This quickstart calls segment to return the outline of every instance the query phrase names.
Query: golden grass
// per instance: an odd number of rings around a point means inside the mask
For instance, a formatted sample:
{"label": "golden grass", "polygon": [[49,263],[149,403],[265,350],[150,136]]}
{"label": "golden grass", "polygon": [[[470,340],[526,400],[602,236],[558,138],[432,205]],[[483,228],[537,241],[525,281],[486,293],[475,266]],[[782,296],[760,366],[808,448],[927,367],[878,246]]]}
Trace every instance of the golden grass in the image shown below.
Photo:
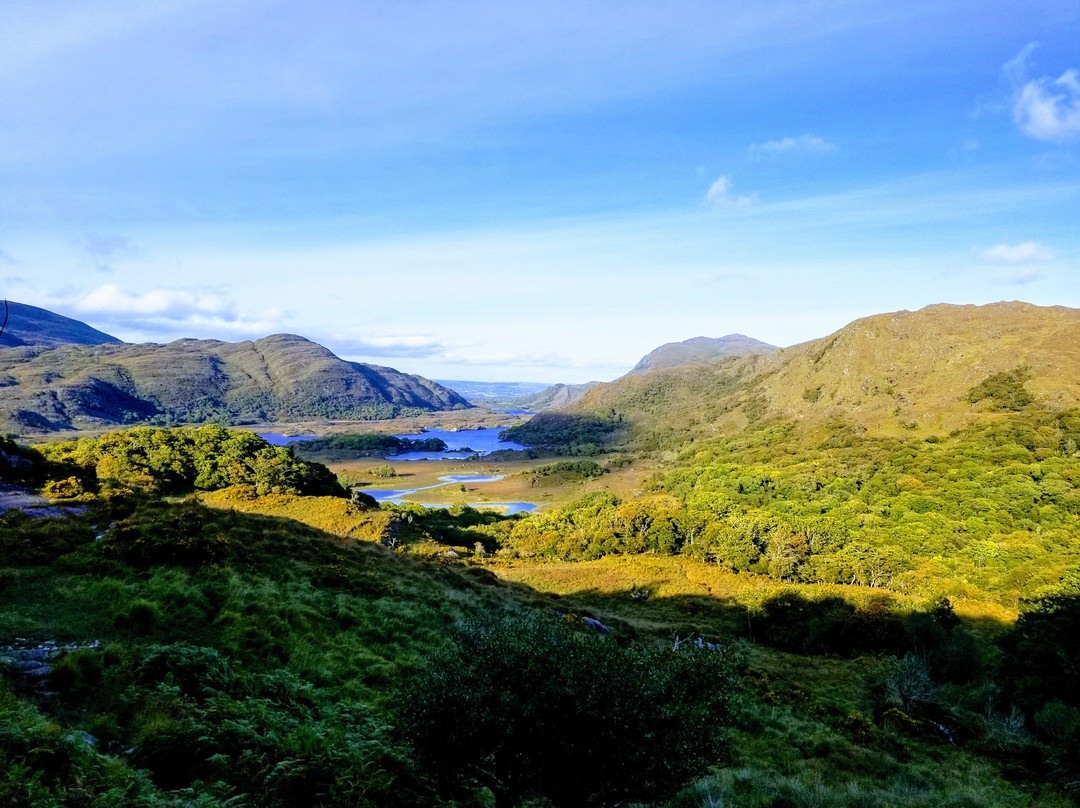
{"label": "golden grass", "polygon": [[[610,490],[625,499],[638,493],[643,479],[657,471],[655,464],[636,461],[629,465],[616,469],[596,480],[583,481],[543,478],[535,485],[529,472],[534,468],[550,463],[551,459],[502,461],[464,461],[455,459],[420,461],[395,461],[378,458],[365,458],[345,461],[322,461],[333,471],[351,481],[364,482],[361,490],[367,493],[440,485],[439,477],[453,475],[504,475],[503,480],[464,483],[466,490],[462,492],[460,483],[451,483],[403,497],[404,501],[450,505],[514,502],[532,502],[543,506],[559,507],[595,490]],[[392,465],[399,476],[380,480],[370,475],[370,468],[387,465]]]}
{"label": "golden grass", "polygon": [[234,486],[201,495],[201,502],[211,507],[291,519],[339,537],[378,541],[385,533],[394,517],[391,513],[379,511],[363,511],[349,500],[333,497],[309,497],[281,494],[256,496],[251,486]]}
{"label": "golden grass", "polygon": [[[639,555],[635,556],[609,556],[590,562],[551,562],[532,560],[492,560],[488,565],[501,579],[526,585],[539,591],[564,596],[588,594],[613,596],[627,594],[636,589],[647,589],[650,593],[649,603],[660,599],[703,598],[722,604],[754,607],[769,597],[784,591],[795,591],[807,598],[839,596],[857,603],[881,596],[893,598],[901,606],[915,606],[917,601],[911,597],[885,590],[846,585],[797,584],[775,581],[764,576],[732,572],[716,565],[681,556]],[[1017,611],[991,602],[953,597],[952,602],[957,615],[967,620],[997,629],[1016,621]]]}

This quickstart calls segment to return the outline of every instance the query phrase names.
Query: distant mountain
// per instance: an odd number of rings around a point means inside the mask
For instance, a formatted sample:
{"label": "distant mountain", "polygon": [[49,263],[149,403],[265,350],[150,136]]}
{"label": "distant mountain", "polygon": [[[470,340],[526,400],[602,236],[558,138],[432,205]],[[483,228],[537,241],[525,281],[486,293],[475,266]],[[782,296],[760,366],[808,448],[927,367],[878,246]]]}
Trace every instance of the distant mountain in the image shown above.
{"label": "distant mountain", "polygon": [[740,334],[731,334],[718,338],[696,337],[680,342],[664,344],[643,357],[624,377],[648,372],[654,370],[688,363],[720,359],[761,355],[777,351],[777,347]]}
{"label": "distant mountain", "polygon": [[484,406],[516,406],[512,403],[520,397],[534,394],[549,386],[544,383],[522,382],[489,382],[454,380],[435,380],[440,384],[458,393],[471,403]]}
{"label": "distant mountain", "polygon": [[812,439],[840,428],[871,435],[944,434],[976,422],[998,418],[1000,412],[1029,406],[1058,410],[1080,406],[1080,310],[1014,302],[977,306],[934,305],[915,312],[904,311],[859,319],[827,337],[762,355],[721,362],[699,362],[660,369],[596,387],[565,411],[566,415],[604,415],[628,426],[629,441],[647,446],[674,445],[688,439],[734,433],[751,424],[793,424]]}
{"label": "distant mountain", "polygon": [[430,380],[383,367],[341,360],[326,348],[297,335],[280,334],[249,342],[183,339],[163,345],[111,343],[93,346],[21,347],[0,349],[0,429],[20,432],[139,423],[238,422],[312,418],[355,419],[386,418],[405,412],[466,408],[472,406],[458,394]]}
{"label": "distant mountain", "polygon": [[516,408],[534,411],[540,411],[565,407],[579,400],[590,390],[603,383],[596,381],[592,381],[581,384],[558,384],[552,385],[530,395],[522,396],[511,401],[510,405]]}
{"label": "distant mountain", "polygon": [[[0,337],[0,347],[34,346],[89,345],[121,342],[117,338],[97,330],[82,322],[30,305],[8,301],[8,322]],[[3,305],[0,303],[0,322],[3,322]]]}

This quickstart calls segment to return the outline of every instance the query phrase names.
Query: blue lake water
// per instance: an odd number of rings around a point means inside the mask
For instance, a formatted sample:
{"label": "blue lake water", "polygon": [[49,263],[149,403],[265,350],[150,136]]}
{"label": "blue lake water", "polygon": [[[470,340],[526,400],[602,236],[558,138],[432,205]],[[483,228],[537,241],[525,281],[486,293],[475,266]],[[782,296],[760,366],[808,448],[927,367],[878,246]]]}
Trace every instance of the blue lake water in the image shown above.
{"label": "blue lake water", "polygon": [[270,432],[256,433],[256,435],[264,439],[269,443],[276,446],[284,446],[294,442],[315,439],[321,437],[317,435],[285,436],[280,434]]}
{"label": "blue lake water", "polygon": [[[484,455],[500,449],[523,450],[525,446],[517,443],[499,440],[498,435],[506,427],[493,427],[470,430],[454,431],[435,428],[419,433],[401,433],[395,437],[414,440],[432,438],[442,439],[447,445],[447,452],[409,452],[386,457],[386,459],[398,461],[455,459],[463,459],[477,455]],[[271,432],[255,433],[275,446],[283,446],[300,441],[315,439],[321,436],[312,435],[286,436]]]}
{"label": "blue lake water", "polygon": [[527,448],[523,445],[508,441],[500,441],[498,436],[506,427],[493,427],[471,430],[453,431],[441,429],[430,429],[418,434],[400,434],[395,437],[414,439],[440,438],[447,444],[448,450],[444,452],[407,452],[385,458],[398,461],[454,459],[466,458],[476,454],[483,455],[502,449],[521,450]]}

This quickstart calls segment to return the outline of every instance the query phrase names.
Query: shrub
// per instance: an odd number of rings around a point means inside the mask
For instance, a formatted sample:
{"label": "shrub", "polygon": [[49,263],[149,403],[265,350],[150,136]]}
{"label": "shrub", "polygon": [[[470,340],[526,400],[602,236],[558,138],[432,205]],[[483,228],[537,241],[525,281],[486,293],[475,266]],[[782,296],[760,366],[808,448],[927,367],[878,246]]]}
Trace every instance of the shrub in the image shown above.
{"label": "shrub", "polygon": [[486,786],[509,805],[531,798],[548,798],[558,805],[590,805],[661,799],[723,758],[722,728],[731,716],[737,676],[735,656],[728,650],[688,649],[678,652],[619,647],[613,640],[574,630],[564,621],[542,616],[513,618],[498,616],[473,620],[459,627],[450,646],[434,657],[405,690],[403,722],[420,760],[449,787],[468,792]]}

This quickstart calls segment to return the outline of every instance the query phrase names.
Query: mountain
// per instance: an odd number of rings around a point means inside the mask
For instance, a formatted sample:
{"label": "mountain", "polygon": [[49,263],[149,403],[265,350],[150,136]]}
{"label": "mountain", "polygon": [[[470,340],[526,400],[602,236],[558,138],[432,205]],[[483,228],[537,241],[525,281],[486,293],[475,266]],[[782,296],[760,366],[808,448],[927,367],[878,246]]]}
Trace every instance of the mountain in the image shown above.
{"label": "mountain", "polygon": [[148,421],[158,423],[215,421],[230,423],[322,417],[338,419],[388,418],[402,412],[466,408],[471,406],[463,397],[430,380],[383,367],[341,360],[327,349],[298,335],[281,334],[235,344],[213,340],[182,339],[164,345],[113,343],[92,346],[24,347],[0,349],[0,428],[20,432],[107,426]]}
{"label": "mountain", "polygon": [[441,380],[434,380],[444,386],[458,393],[472,404],[483,406],[497,407],[514,406],[513,402],[518,398],[534,394],[545,389],[548,385],[544,383],[522,382],[492,382],[457,380]]}
{"label": "mountain", "polygon": [[624,377],[648,372],[654,370],[694,362],[767,354],[776,351],[777,347],[740,334],[730,334],[719,338],[696,337],[680,342],[664,344],[643,357]]}
{"label": "mountain", "polygon": [[552,385],[532,394],[513,399],[510,403],[512,407],[533,411],[540,411],[565,407],[570,405],[581,399],[587,392],[602,383],[597,381],[592,381],[581,384],[558,384]]}
{"label": "mountain", "polygon": [[629,425],[630,442],[671,446],[688,438],[731,434],[751,424],[795,423],[808,435],[819,436],[843,426],[861,434],[944,434],[976,422],[997,419],[1003,411],[1031,406],[1057,410],[1080,406],[1080,310],[1012,302],[979,306],[933,305],[915,312],[903,311],[859,319],[827,337],[769,353],[726,361],[690,363],[629,376],[591,391],[564,414],[600,414]]}
{"label": "mountain", "polygon": [[[97,330],[82,322],[30,305],[8,301],[8,321],[0,337],[0,347],[31,346],[91,345],[121,342],[117,338]],[[0,322],[4,316],[0,313]]]}
{"label": "mountain", "polygon": [[[681,342],[662,345],[643,357],[622,379],[662,368],[702,361],[759,355],[775,351],[776,347],[741,334],[733,334],[718,338],[696,337]],[[604,383],[594,381],[581,384],[556,384],[535,393],[514,399],[510,404],[514,407],[536,411],[543,411],[567,407],[582,399],[589,391]]]}

